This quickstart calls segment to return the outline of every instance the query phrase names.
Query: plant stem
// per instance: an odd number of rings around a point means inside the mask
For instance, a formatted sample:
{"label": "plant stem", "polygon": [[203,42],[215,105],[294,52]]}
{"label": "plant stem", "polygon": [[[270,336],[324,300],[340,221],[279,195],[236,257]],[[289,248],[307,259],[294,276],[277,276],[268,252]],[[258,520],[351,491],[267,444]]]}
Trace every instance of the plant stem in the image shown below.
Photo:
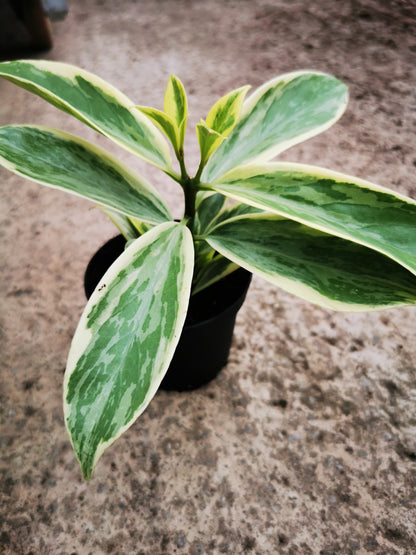
{"label": "plant stem", "polygon": [[181,184],[183,185],[185,181],[189,178],[185,165],[184,157],[184,153],[183,149],[180,149],[177,155],[177,158],[180,166],[181,176]]}
{"label": "plant stem", "polygon": [[195,205],[197,190],[192,179],[188,177],[187,181],[183,184],[183,188],[185,197],[185,207],[184,216],[190,219],[190,224],[193,224],[195,213]]}
{"label": "plant stem", "polygon": [[199,182],[200,171],[200,167],[195,177],[191,178],[187,172],[185,165],[183,150],[180,150],[177,157],[179,162],[181,173],[180,183],[184,192],[185,205],[184,214],[184,219],[188,228],[193,232],[193,227],[196,208],[195,207],[196,195],[198,190],[197,186]]}
{"label": "plant stem", "polygon": [[200,183],[200,178],[206,162],[203,162],[205,161],[201,159],[197,172],[194,178],[195,185]]}

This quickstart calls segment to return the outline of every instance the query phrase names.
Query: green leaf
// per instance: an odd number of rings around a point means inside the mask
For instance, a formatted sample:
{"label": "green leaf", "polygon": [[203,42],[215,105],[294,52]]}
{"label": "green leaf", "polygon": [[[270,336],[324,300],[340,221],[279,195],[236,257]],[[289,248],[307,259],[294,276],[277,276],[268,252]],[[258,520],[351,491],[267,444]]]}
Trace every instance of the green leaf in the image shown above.
{"label": "green leaf", "polygon": [[182,149],[183,151],[184,141],[185,135],[187,122],[187,118],[185,118],[180,125],[179,129],[180,143],[180,149]]}
{"label": "green leaf", "polygon": [[69,64],[39,60],[25,60],[0,63],[0,76],[38,95],[57,107],[74,116],[127,150],[164,170],[171,168],[171,159],[168,145],[158,130],[134,107],[134,103],[117,89],[105,81],[91,73]]}
{"label": "green leaf", "polygon": [[[203,198],[198,198],[197,201],[198,202],[195,220],[197,225],[195,231],[196,235],[202,235],[207,232],[207,230],[215,224],[225,208],[228,199],[223,195],[218,193],[204,193]],[[197,197],[200,197],[203,193],[199,192]]]}
{"label": "green leaf", "polygon": [[103,206],[97,206],[101,211],[108,216],[126,240],[126,242],[137,239],[140,235],[136,228],[129,217],[122,214],[110,208]]}
{"label": "green leaf", "polygon": [[201,122],[196,125],[196,131],[199,144],[200,148],[201,158],[201,163],[205,164],[211,155],[215,150],[221,144],[225,137],[216,132],[211,129],[210,130],[202,119]]}
{"label": "green leaf", "polygon": [[144,234],[157,224],[148,224],[135,218],[126,216],[107,207],[97,206],[99,209],[107,215],[125,238],[126,240],[126,244],[130,241],[134,240]]}
{"label": "green leaf", "polygon": [[217,251],[237,264],[258,275],[289,292],[318,305],[336,310],[351,311],[365,311],[378,310],[396,306],[416,305],[416,276],[389,258],[378,252],[358,244],[305,226],[298,222],[271,215],[253,215],[240,217],[224,222],[211,231],[206,240]]}
{"label": "green leaf", "polygon": [[260,87],[255,93],[244,102],[240,118],[230,134],[211,156],[202,174],[202,181],[210,183],[225,173],[239,166],[254,162],[265,162],[292,146],[313,136],[327,129],[339,119],[346,107],[348,97],[346,85],[330,75],[305,71],[286,74],[278,77]]}
{"label": "green leaf", "polygon": [[253,206],[242,203],[236,203],[223,210],[216,220],[215,219],[214,225],[217,225],[229,219],[235,218],[239,216],[254,214],[258,214],[264,212],[263,210]]}
{"label": "green leaf", "polygon": [[[197,293],[236,270],[239,266],[219,254],[204,240],[198,240],[194,242],[195,250],[195,266],[192,287],[192,295]],[[212,200],[212,202],[219,202],[222,195],[212,195],[217,198],[210,198],[202,200]]]}
{"label": "green leaf", "polygon": [[229,134],[237,122],[245,96],[250,88],[250,86],[245,86],[238,89],[231,91],[216,102],[209,112],[206,121],[207,127],[220,134],[225,137]]}
{"label": "green leaf", "polygon": [[169,116],[163,112],[154,108],[141,106],[137,106],[137,109],[144,114],[150,119],[164,132],[171,142],[177,156],[179,155],[179,150],[181,147],[181,135],[180,130],[177,126],[175,121]]}
{"label": "green leaf", "polygon": [[142,221],[136,219],[134,218],[130,218],[131,222],[137,231],[139,235],[142,235],[148,232],[153,226]]}
{"label": "green leaf", "polygon": [[200,268],[207,264],[215,255],[215,251],[206,241],[202,240],[194,240],[195,254],[195,267],[194,274],[197,274]]}
{"label": "green leaf", "polygon": [[194,287],[198,281],[198,277],[201,273],[205,267],[206,267],[216,254],[214,250],[206,241],[203,240],[199,241],[194,241],[195,257],[195,263],[193,280],[192,295],[194,292]]}
{"label": "green leaf", "polygon": [[105,449],[127,430],[145,409],[156,392],[173,356],[186,317],[192,278],[194,257],[191,233],[185,226],[172,222],[156,227],[132,243],[107,271],[89,300],[77,328],[69,354],[64,383],[64,411],[67,428],[84,477],[90,480],[95,465]]}
{"label": "green leaf", "polygon": [[169,79],[164,98],[164,112],[175,122],[177,127],[181,132],[183,140],[188,113],[187,99],[184,87],[181,81],[175,76],[171,75]]}
{"label": "green leaf", "polygon": [[195,294],[223,278],[239,268],[237,264],[222,256],[217,254],[203,266],[194,279],[192,294]]}
{"label": "green leaf", "polygon": [[124,214],[152,223],[160,223],[172,219],[168,209],[156,190],[144,178],[130,170],[107,152],[73,135],[49,128],[33,126],[6,126],[0,128],[0,163],[13,172],[45,185],[72,193],[109,207]]}
{"label": "green leaf", "polygon": [[349,239],[379,251],[389,256],[416,274],[416,201],[361,179],[318,167],[289,163],[270,163],[262,166],[248,166],[235,170],[220,178],[219,182],[211,187],[215,191],[265,210],[274,212],[325,232]]}

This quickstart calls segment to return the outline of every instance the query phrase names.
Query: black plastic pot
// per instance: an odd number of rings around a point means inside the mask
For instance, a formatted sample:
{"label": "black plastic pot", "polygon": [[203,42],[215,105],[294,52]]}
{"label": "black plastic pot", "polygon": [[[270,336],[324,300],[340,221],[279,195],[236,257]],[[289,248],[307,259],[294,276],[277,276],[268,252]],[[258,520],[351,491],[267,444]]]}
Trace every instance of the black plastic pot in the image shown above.
{"label": "black plastic pot", "polygon": [[[211,381],[220,371],[227,362],[237,313],[244,301],[251,280],[252,274],[241,268],[216,283],[191,297],[185,325],[172,361],[160,387],[166,390],[182,391],[195,389]],[[119,235],[110,240],[98,250],[89,263],[86,270],[84,280],[84,288],[88,299],[103,275],[109,267],[123,251],[125,246],[125,240],[123,236]]]}

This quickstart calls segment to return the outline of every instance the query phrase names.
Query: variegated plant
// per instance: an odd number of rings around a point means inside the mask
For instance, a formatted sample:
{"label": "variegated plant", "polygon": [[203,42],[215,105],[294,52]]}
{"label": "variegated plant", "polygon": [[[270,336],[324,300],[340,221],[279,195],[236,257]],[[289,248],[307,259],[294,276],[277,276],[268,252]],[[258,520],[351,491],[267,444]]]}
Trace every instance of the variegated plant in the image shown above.
{"label": "variegated plant", "polygon": [[[416,304],[416,201],[366,181],[318,167],[269,160],[289,147],[329,128],[342,115],[347,103],[347,86],[328,74],[304,71],[286,74],[269,81],[245,100],[248,87],[238,88],[220,99],[196,128],[202,160],[194,178],[186,170],[183,147],[188,114],[186,96],[182,83],[174,76],[169,79],[162,110],[137,106],[114,87],[92,74],[70,65],[39,60],[0,63],[0,75],[40,96],[89,125],[125,149],[161,169],[183,188],[185,205],[182,221],[175,223],[165,202],[148,182],[105,151],[77,137],[46,127],[13,125],[0,128],[0,161],[9,170],[45,185],[69,191],[99,203],[125,236],[128,247],[99,282],[83,313],[70,350],[64,385],[64,410],[67,427],[85,479],[89,479],[101,453],[133,423],[154,396],[173,356],[186,316],[190,296],[241,266],[298,296],[334,310],[367,311]],[[173,169],[170,151],[163,132],[171,142],[179,170]]]}

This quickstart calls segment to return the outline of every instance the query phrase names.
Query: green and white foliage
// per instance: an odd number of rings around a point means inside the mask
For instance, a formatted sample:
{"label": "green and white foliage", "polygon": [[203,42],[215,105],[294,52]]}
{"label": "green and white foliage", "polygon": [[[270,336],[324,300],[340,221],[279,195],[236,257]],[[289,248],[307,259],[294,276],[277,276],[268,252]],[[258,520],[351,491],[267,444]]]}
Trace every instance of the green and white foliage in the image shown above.
{"label": "green and white foliage", "polygon": [[74,116],[130,152],[163,169],[169,169],[171,165],[171,158],[168,145],[155,127],[139,112],[133,109],[134,103],[117,89],[105,81],[89,72],[68,64],[38,60],[0,62],[0,75],[18,85],[40,96],[58,108]]}
{"label": "green and white foliage", "polygon": [[[54,129],[31,126],[5,126],[0,129],[0,160],[5,167],[14,172],[37,182],[81,196],[132,217],[156,224],[172,219],[168,208],[153,186],[141,176],[136,174],[104,150],[74,136]],[[39,156],[33,156],[33,152],[38,152]]]}
{"label": "green and white foliage", "polygon": [[[81,68],[54,62],[26,60],[0,63],[0,75],[72,115],[132,153],[163,170],[184,190],[185,208],[182,220],[175,223],[165,202],[149,182],[102,149],[78,137],[51,128],[11,125],[0,128],[0,163],[13,172],[44,185],[60,189],[89,199],[108,215],[126,239],[126,249],[107,271],[87,304],[76,331],[69,354],[64,386],[64,412],[68,432],[84,477],[89,480],[100,456],[141,414],[155,394],[173,356],[185,319],[190,297],[241,266],[297,296],[332,310],[368,311],[416,304],[416,201],[359,178],[318,167],[271,160],[282,151],[331,127],[345,111],[348,95],[346,86],[332,75],[302,70],[274,78],[246,97],[249,86],[238,87],[218,100],[195,128],[202,158],[195,176],[189,176],[185,165],[184,140],[188,117],[188,103],[183,83],[173,75],[169,78],[162,109],[138,106],[113,86]],[[173,169],[167,137],[178,162],[178,170]]]}
{"label": "green and white foliage", "polygon": [[415,275],[379,252],[366,248],[361,245],[304,225],[294,220],[268,214],[255,216],[243,216],[226,221],[213,230],[207,239],[208,243],[221,254],[250,271],[302,298],[333,310],[362,311],[384,309],[392,306],[416,304],[416,282]]}
{"label": "green and white foliage", "polygon": [[348,96],[346,86],[330,75],[307,72],[295,72],[275,78],[258,89],[243,105],[239,120],[228,137],[228,141],[223,142],[210,159],[203,173],[202,180],[210,182],[232,169],[250,163],[268,161],[286,149],[327,129],[338,120],[346,108]]}
{"label": "green and white foliage", "polygon": [[175,153],[178,158],[183,157],[183,146],[188,115],[187,99],[184,87],[180,80],[174,76],[170,76],[164,99],[164,111],[149,107],[144,107],[138,106],[137,108],[158,126],[164,132],[171,142]]}
{"label": "green and white foliage", "polygon": [[64,386],[64,409],[67,426],[84,475],[89,480],[96,462],[104,450],[127,429],[144,410],[156,392],[173,356],[185,320],[190,294],[194,262],[192,236],[187,226],[171,222],[157,226],[133,242],[104,275],[87,304],[76,331],[69,354]]}

